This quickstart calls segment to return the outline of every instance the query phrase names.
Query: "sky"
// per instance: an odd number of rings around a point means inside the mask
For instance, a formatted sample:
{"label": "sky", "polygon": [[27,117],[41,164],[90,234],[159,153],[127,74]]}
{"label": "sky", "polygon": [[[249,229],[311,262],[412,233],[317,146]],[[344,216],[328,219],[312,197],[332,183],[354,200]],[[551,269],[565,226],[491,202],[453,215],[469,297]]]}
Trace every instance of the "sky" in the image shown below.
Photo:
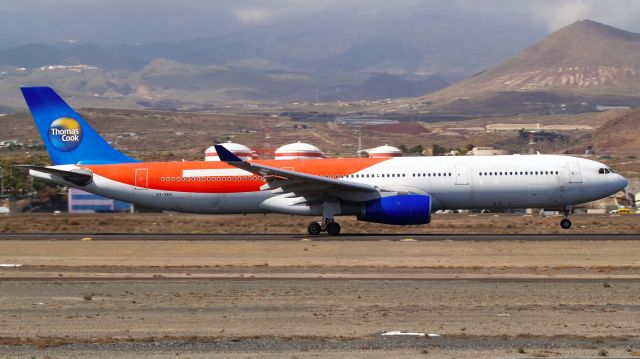
{"label": "sky", "polygon": [[490,19],[500,18],[537,28],[542,28],[550,32],[580,19],[591,19],[630,31],[640,32],[640,0],[393,0],[179,0],[29,0],[19,1],[1,0],[0,5],[0,39],[18,42],[42,42],[62,40],[76,40],[100,43],[141,43],[220,36],[226,34],[285,21],[293,17],[317,17],[337,11],[346,11],[357,17],[380,18],[390,11],[407,17],[434,14],[442,17],[455,16],[471,16]]}

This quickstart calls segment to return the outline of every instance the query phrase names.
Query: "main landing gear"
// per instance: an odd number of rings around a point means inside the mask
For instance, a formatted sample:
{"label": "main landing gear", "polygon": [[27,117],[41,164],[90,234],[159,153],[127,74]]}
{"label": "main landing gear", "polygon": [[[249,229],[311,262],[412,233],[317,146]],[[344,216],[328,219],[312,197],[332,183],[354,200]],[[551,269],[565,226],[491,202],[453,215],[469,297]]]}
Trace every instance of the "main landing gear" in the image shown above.
{"label": "main landing gear", "polygon": [[308,226],[308,233],[311,235],[319,235],[322,231],[326,231],[330,236],[336,236],[340,234],[341,228],[339,224],[332,219],[323,218],[322,222],[311,222]]}
{"label": "main landing gear", "polygon": [[560,224],[561,228],[565,229],[566,230],[570,228],[572,224],[568,217],[572,212],[573,214],[573,207],[566,204],[563,208],[563,214],[564,218],[561,220]]}
{"label": "main landing gear", "polygon": [[308,226],[308,233],[311,235],[317,235],[324,231],[325,231],[332,236],[336,236],[340,234],[341,227],[338,223],[334,221],[334,215],[340,213],[340,202],[336,199],[328,199],[323,201],[323,205],[322,216],[323,218],[321,222],[311,222]]}

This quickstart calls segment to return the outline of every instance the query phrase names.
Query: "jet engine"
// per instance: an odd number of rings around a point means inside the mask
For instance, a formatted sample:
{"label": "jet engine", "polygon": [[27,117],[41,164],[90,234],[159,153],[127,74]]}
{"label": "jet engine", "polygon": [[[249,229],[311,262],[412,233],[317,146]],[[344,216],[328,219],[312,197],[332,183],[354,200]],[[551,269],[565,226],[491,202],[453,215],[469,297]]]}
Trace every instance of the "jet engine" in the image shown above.
{"label": "jet engine", "polygon": [[431,219],[432,199],[430,195],[426,194],[408,194],[404,195],[394,195],[380,198],[363,203],[357,220],[379,223],[397,225],[410,225],[425,224],[429,223]]}

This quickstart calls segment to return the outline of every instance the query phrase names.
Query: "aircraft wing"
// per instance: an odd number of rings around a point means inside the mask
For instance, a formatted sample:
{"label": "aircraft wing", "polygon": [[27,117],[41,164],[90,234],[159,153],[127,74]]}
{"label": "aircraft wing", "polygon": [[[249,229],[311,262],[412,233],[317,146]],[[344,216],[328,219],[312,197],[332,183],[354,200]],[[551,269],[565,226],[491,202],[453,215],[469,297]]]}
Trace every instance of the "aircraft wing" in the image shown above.
{"label": "aircraft wing", "polygon": [[219,158],[224,162],[230,165],[261,176],[268,177],[268,182],[260,189],[267,190],[271,189],[283,193],[295,193],[299,194],[313,192],[316,194],[331,192],[337,197],[343,197],[339,195],[342,192],[378,193],[381,189],[376,186],[367,184],[354,182],[283,169],[273,167],[244,161],[236,156],[221,145],[214,145]]}

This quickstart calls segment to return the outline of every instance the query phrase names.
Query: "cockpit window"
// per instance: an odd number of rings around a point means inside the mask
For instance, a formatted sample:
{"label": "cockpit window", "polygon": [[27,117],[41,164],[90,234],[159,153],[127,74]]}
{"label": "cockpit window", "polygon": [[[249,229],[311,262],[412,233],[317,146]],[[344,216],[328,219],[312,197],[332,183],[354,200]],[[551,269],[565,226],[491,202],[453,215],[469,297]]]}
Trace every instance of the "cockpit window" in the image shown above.
{"label": "cockpit window", "polygon": [[605,173],[605,169],[604,168],[600,168],[598,171],[599,174],[604,174]]}
{"label": "cockpit window", "polygon": [[614,173],[614,171],[609,168],[600,168],[598,171],[599,174],[607,174]]}

